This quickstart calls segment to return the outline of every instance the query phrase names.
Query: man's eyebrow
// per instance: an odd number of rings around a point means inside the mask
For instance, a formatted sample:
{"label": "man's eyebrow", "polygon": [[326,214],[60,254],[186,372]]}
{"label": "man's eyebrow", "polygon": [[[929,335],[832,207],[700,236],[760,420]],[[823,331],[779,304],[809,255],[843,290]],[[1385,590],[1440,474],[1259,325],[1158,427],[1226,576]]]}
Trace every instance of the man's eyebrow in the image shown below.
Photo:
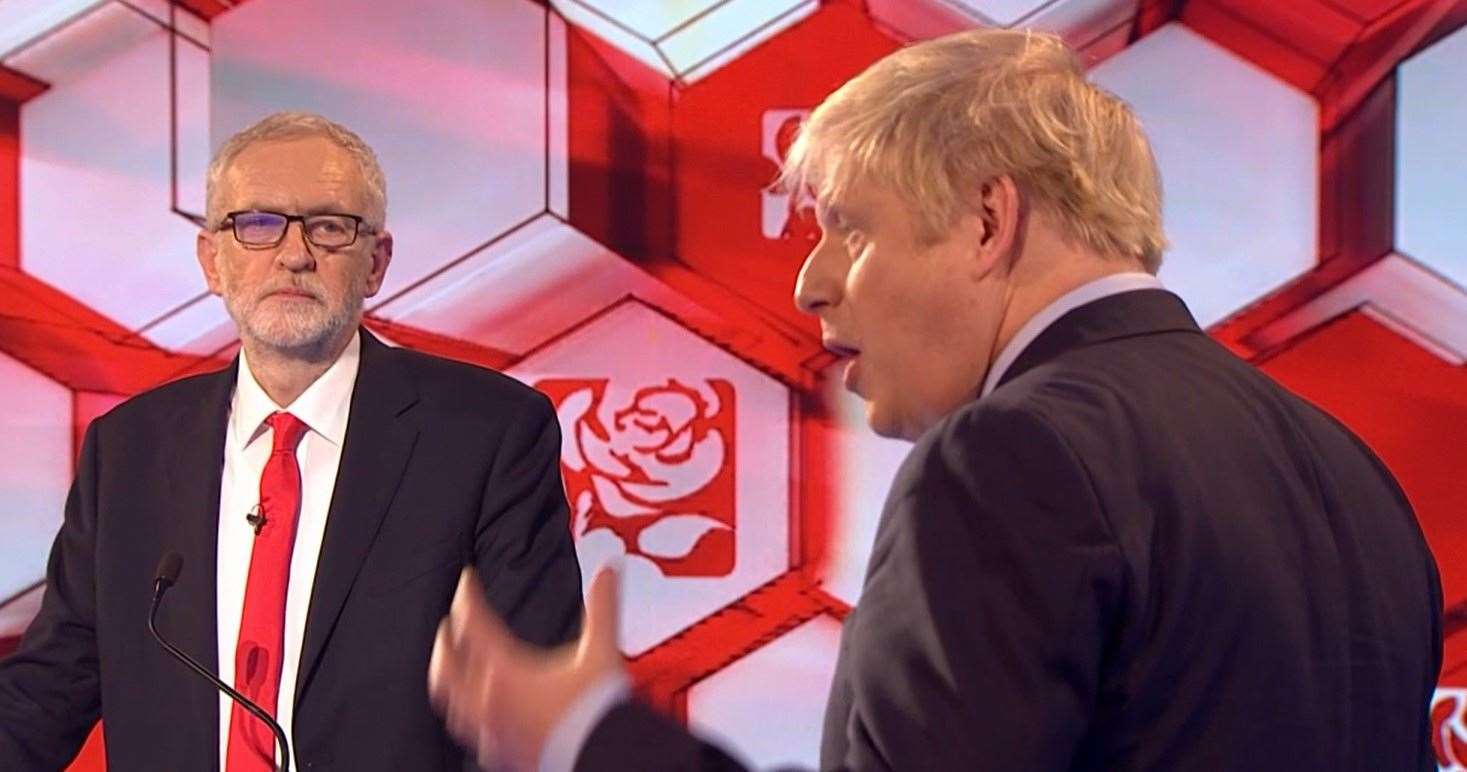
{"label": "man's eyebrow", "polygon": [[846,212],[840,205],[833,203],[821,203],[816,205],[816,213],[817,221],[823,226],[839,227],[850,222]]}
{"label": "man's eyebrow", "polygon": [[266,211],[289,215],[296,214],[307,216],[322,214],[355,214],[338,205],[330,204],[321,204],[305,208],[304,210],[297,210],[291,207],[287,207],[270,204],[260,204],[255,200],[232,211]]}
{"label": "man's eyebrow", "polygon": [[268,212],[287,213],[285,209],[273,204],[263,203],[259,200],[247,200],[246,202],[233,208],[232,211],[247,212],[255,211]]}
{"label": "man's eyebrow", "polygon": [[300,213],[304,215],[331,214],[355,214],[348,210],[348,208],[332,204],[322,204],[306,208],[306,209]]}

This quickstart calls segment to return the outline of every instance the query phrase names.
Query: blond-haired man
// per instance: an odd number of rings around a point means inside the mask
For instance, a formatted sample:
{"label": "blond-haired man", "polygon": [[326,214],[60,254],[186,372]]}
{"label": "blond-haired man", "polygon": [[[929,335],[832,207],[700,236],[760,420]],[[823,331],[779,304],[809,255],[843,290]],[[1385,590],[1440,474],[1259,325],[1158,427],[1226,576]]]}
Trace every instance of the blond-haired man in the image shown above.
{"label": "blond-haired man", "polygon": [[160,555],[178,553],[183,569],[156,621],[161,632],[279,720],[291,744],[293,770],[463,770],[465,761],[430,709],[423,677],[438,620],[448,607],[461,565],[473,565],[516,634],[547,645],[570,639],[580,622],[580,584],[560,478],[558,425],[548,399],[501,374],[384,345],[360,326],[364,299],[378,292],[392,257],[384,176],[372,150],[350,130],[317,115],[283,112],[267,117],[224,143],[208,171],[207,223],[197,236],[197,256],[209,289],[222,297],[241,337],[240,356],[225,370],[176,381],[129,400],[90,425],[50,563],[42,607],[15,654],[0,664],[0,770],[55,770],[67,764],[101,715],[110,770],[270,771],[281,761],[269,727],[168,656],[149,636],[148,617]]}
{"label": "blond-haired man", "polygon": [[[849,357],[844,384],[864,399],[875,431],[917,441],[888,494],[859,606],[847,621],[824,729],[822,768],[863,770],[1433,770],[1426,709],[1440,662],[1440,590],[1437,571],[1408,504],[1382,464],[1343,427],[1232,356],[1201,332],[1181,301],[1154,278],[1163,250],[1159,180],[1146,138],[1125,103],[1087,82],[1075,55],[1050,36],[984,29],[912,45],[874,64],[816,108],[784,166],[786,183],[815,190],[824,234],[800,271],[795,302],[820,319],[827,347]],[[544,769],[728,769],[737,764],[624,698],[625,678],[615,647],[615,594],[609,577],[594,584],[580,646],[543,655],[508,637],[466,578],[437,644],[430,680],[451,729],[488,759]]]}

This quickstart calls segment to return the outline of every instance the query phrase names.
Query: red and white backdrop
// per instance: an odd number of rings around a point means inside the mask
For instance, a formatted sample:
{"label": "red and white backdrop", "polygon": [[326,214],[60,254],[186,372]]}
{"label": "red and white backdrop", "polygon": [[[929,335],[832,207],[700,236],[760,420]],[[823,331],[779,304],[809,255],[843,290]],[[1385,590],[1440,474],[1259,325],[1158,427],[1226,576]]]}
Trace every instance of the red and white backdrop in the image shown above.
{"label": "red and white backdrop", "polygon": [[[623,646],[643,695],[760,766],[813,760],[842,617],[856,601],[882,495],[907,446],[872,436],[830,375],[835,364],[789,299],[800,260],[817,236],[808,202],[768,188],[794,127],[828,91],[901,43],[975,25],[1035,27],[1060,32],[1084,52],[1097,80],[1134,104],[1150,132],[1163,170],[1171,248],[1162,274],[1218,340],[1347,422],[1383,456],[1410,494],[1443,571],[1448,652],[1432,716],[1442,767],[1467,771],[1467,187],[1467,0],[437,0],[415,4],[352,0],[0,0],[0,453],[0,655],[11,649],[38,605],[44,564],[86,422],[140,389],[229,360],[235,343],[221,303],[207,295],[192,254],[210,148],[257,117],[279,108],[315,109],[354,128],[377,149],[387,173],[397,254],[383,292],[368,304],[369,326],[390,341],[506,370],[555,400],[565,438],[561,459],[584,567],[623,555],[628,595]],[[76,768],[101,768],[95,736]]]}

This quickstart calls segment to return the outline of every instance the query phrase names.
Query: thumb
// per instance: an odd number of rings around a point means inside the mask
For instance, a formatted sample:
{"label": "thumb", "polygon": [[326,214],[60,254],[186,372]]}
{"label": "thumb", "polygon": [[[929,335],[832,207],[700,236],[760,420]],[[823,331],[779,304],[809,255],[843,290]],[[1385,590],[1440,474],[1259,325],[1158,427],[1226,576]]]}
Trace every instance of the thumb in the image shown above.
{"label": "thumb", "polygon": [[585,626],[580,641],[578,656],[600,663],[620,661],[619,641],[620,579],[618,569],[608,566],[601,569],[594,578],[587,593]]}
{"label": "thumb", "polygon": [[479,656],[501,654],[513,650],[518,642],[485,598],[481,582],[473,568],[465,568],[461,574],[457,589],[451,603],[447,622],[449,636],[454,647],[461,651],[467,650]]}

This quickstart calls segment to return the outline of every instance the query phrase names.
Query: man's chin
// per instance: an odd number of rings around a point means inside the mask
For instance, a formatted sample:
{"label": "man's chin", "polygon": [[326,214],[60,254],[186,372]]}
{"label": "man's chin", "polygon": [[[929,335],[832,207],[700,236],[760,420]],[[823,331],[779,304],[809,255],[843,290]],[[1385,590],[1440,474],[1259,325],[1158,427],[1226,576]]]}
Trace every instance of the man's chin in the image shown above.
{"label": "man's chin", "polygon": [[339,338],[348,325],[332,325],[317,321],[302,323],[298,321],[272,320],[264,324],[250,324],[245,332],[255,343],[281,352],[311,356],[318,355]]}
{"label": "man's chin", "polygon": [[867,424],[875,434],[884,438],[914,442],[919,438],[931,424],[912,420],[911,416],[905,416],[893,406],[877,400],[867,400],[865,404]]}
{"label": "man's chin", "polygon": [[894,439],[903,439],[900,433],[900,423],[895,420],[888,407],[876,401],[868,399],[865,404],[865,413],[867,422],[872,431],[879,436]]}

